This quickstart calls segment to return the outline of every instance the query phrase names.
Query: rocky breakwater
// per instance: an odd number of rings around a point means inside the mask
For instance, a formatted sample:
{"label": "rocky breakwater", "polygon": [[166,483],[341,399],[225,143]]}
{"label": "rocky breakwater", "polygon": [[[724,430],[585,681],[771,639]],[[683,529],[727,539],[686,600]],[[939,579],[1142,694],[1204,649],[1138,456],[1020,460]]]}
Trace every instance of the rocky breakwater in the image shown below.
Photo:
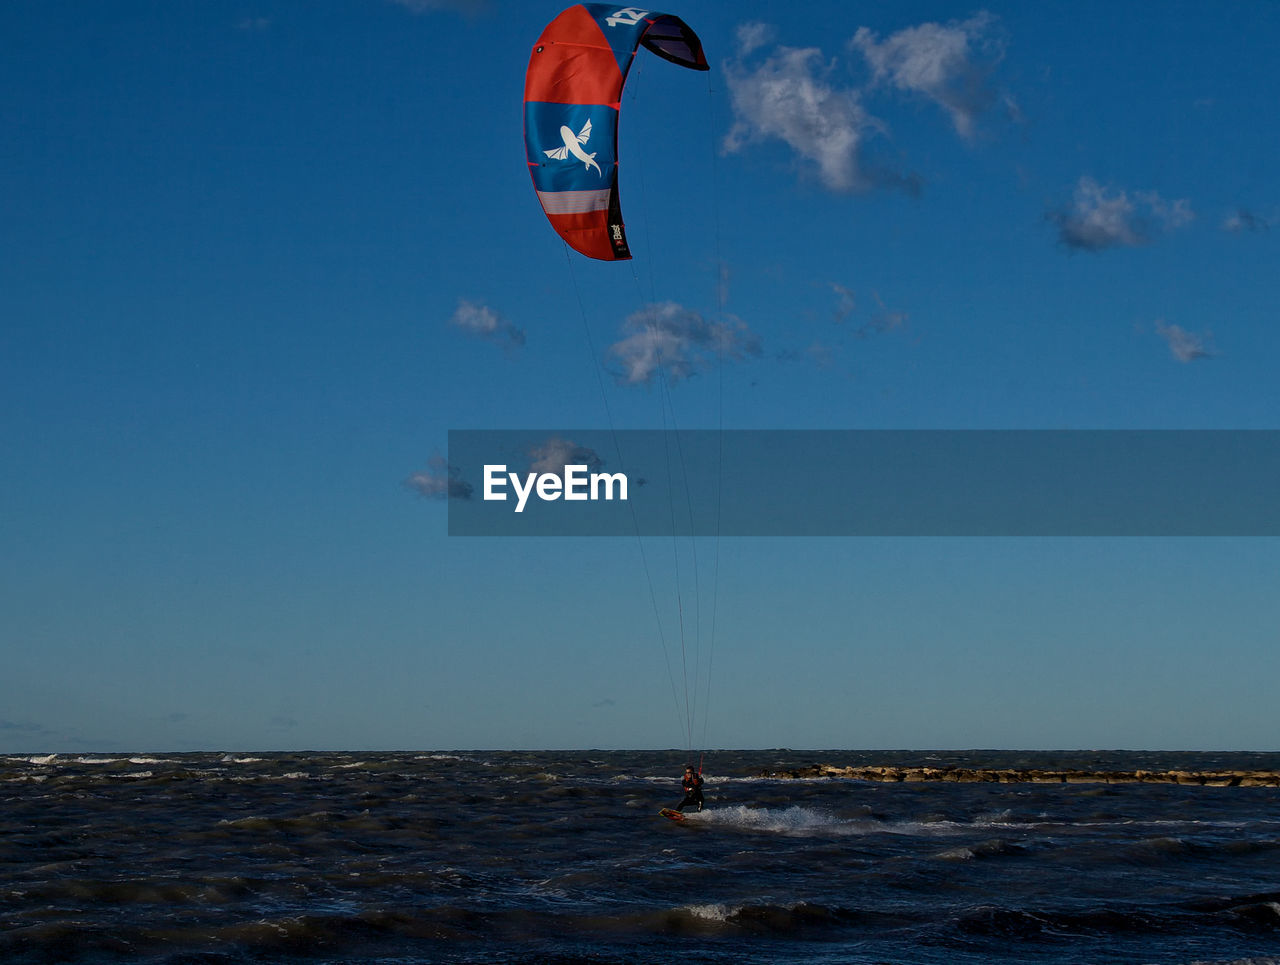
{"label": "rocky breakwater", "polygon": [[824,778],[884,782],[918,782],[1074,784],[1123,784],[1136,783],[1193,785],[1223,787],[1280,787],[1280,770],[1238,770],[1204,771],[1177,770],[1161,771],[1136,770],[1128,771],[1069,769],[1057,770],[1042,769],[903,766],[854,766],[844,767],[827,764],[817,764],[797,769],[760,772],[759,777],[774,779],[807,779]]}

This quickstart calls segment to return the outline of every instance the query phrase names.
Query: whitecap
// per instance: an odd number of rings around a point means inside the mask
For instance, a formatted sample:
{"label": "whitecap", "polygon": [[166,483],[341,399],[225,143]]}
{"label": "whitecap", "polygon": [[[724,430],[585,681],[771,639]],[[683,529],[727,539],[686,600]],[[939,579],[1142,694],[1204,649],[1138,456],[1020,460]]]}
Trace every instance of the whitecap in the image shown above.
{"label": "whitecap", "polygon": [[419,761],[446,761],[467,763],[485,767],[491,767],[496,766],[490,761],[458,754],[440,752],[418,755],[411,759]]}
{"label": "whitecap", "polygon": [[718,903],[713,904],[685,905],[682,909],[697,918],[711,921],[724,922],[741,911],[741,906],[735,906]]}
{"label": "whitecap", "polygon": [[704,809],[700,812],[686,814],[686,821],[722,826],[749,831],[768,832],[797,836],[830,834],[845,835],[873,833],[891,829],[879,822],[866,819],[850,819],[842,818],[825,811],[798,806],[793,806],[783,809],[734,806],[730,807]]}

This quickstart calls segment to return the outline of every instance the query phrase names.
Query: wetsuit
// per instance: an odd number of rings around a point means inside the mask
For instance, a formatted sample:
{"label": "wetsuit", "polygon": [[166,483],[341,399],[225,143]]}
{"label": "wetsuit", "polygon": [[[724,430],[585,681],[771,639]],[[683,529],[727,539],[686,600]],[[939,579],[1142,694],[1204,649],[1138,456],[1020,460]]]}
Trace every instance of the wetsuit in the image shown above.
{"label": "wetsuit", "polygon": [[703,780],[700,775],[693,774],[684,778],[682,784],[685,797],[675,810],[682,811],[689,806],[696,806],[696,811],[701,811],[703,807],[703,800],[702,789]]}

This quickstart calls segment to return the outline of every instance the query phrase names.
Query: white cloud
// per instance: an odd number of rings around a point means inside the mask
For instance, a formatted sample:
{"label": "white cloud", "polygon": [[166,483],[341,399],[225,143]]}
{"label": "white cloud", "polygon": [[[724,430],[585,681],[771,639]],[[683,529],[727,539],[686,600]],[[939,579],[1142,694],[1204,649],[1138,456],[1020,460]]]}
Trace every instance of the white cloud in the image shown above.
{"label": "white cloud", "polygon": [[[871,291],[871,298],[875,303],[876,308],[870,318],[853,330],[853,335],[860,339],[905,328],[909,320],[908,314],[903,311],[889,309],[877,291]],[[832,312],[837,323],[847,323],[857,308],[854,292],[842,285],[833,282],[829,285],[838,298],[837,308]]]}
{"label": "white cloud", "polygon": [[739,25],[737,29],[738,51],[740,56],[747,56],[763,46],[773,42],[776,32],[774,26],[758,22],[750,22]]}
{"label": "white cloud", "polygon": [[1157,333],[1165,339],[1173,356],[1179,361],[1184,363],[1213,357],[1213,353],[1208,349],[1204,337],[1188,331],[1175,324],[1167,324],[1162,320],[1157,320],[1155,326]]}
{"label": "white cloud", "polygon": [[837,322],[844,322],[857,306],[854,292],[839,283],[831,282],[830,287],[838,297],[838,305],[834,311],[834,315]]}
{"label": "white cloud", "polygon": [[1147,206],[1153,216],[1162,223],[1163,227],[1170,230],[1185,226],[1194,220],[1195,216],[1191,209],[1189,199],[1180,199],[1172,202],[1166,201],[1154,192],[1139,192],[1135,195],[1142,204]]}
{"label": "white cloud", "polygon": [[622,367],[617,376],[620,382],[631,384],[649,383],[660,372],[668,382],[673,383],[693,375],[716,360],[735,359],[759,356],[761,351],[759,338],[742,322],[734,317],[730,321],[710,322],[698,313],[670,301],[648,306],[628,317],[623,326],[624,338],[610,347],[609,352]]}
{"label": "white cloud", "polygon": [[1088,177],[1082,177],[1077,185],[1071,209],[1061,213],[1058,219],[1061,239],[1070,247],[1092,250],[1118,245],[1140,245],[1146,240],[1134,224],[1135,208],[1124,191],[1109,196],[1104,188]]}
{"label": "white cloud", "polygon": [[460,478],[459,470],[450,466],[445,458],[436,453],[428,461],[428,468],[412,475],[404,482],[406,486],[415,490],[425,497],[437,499],[456,499],[469,500],[474,492],[472,485]]}
{"label": "white cloud", "polygon": [[1268,231],[1276,220],[1243,208],[1239,208],[1224,219],[1221,226],[1223,230],[1233,233],[1255,232]]}
{"label": "white cloud", "polygon": [[988,82],[989,73],[1003,55],[1002,45],[994,33],[996,18],[984,11],[964,21],[953,21],[946,25],[931,22],[900,30],[878,43],[876,34],[863,26],[850,42],[852,47],[862,53],[871,69],[876,82],[892,84],[897,89],[922,95],[947,111],[958,134],[968,139],[973,136],[976,117],[998,99]]}
{"label": "white cloud", "polygon": [[532,447],[529,453],[531,460],[530,471],[540,474],[552,474],[563,478],[565,467],[569,465],[586,465],[591,472],[599,471],[604,466],[604,460],[592,449],[578,445],[570,440],[557,437],[552,437],[539,446]]}
{"label": "white cloud", "polygon": [[1084,176],[1077,182],[1071,207],[1050,214],[1050,218],[1058,224],[1060,240],[1070,248],[1095,251],[1118,246],[1136,246],[1148,243],[1158,231],[1177,229],[1194,219],[1188,200],[1166,201],[1154,192],[1138,192],[1132,200],[1124,190],[1108,190],[1090,177]]}
{"label": "white cloud", "polygon": [[469,333],[509,348],[521,346],[525,343],[525,332],[487,306],[459,298],[459,306],[449,320],[449,324]]}
{"label": "white cloud", "polygon": [[879,309],[870,320],[858,328],[855,334],[861,338],[905,328],[909,319],[908,313],[902,311],[889,309],[877,291],[871,293]]}
{"label": "white cloud", "polygon": [[921,96],[945,109],[958,135],[973,138],[979,115],[999,102],[1015,120],[1021,113],[1010,95],[992,86],[991,75],[1005,52],[997,17],[983,11],[966,20],[941,24],[929,22],[897,31],[883,40],[865,26],[858,30],[848,47],[862,55],[871,71],[871,82],[868,86],[844,85],[831,79],[838,61],[827,59],[819,48],[773,47],[765,60],[748,62],[750,56],[772,42],[773,28],[755,21],[738,27],[738,57],[724,66],[735,120],[723,143],[726,153],[736,152],[751,143],[775,139],[784,142],[801,158],[815,166],[818,178],[827,189],[843,193],[890,187],[918,194],[919,177],[868,161],[868,149],[888,128],[868,106],[875,91],[890,88]]}
{"label": "white cloud", "polygon": [[830,69],[817,48],[798,49],[779,47],[765,62],[750,70],[735,62],[725,65],[735,123],[723,141],[727,153],[737,152],[749,142],[775,138],[783,141],[803,158],[816,164],[821,183],[835,191],[864,190],[875,185],[876,179],[864,172],[860,157],[860,145],[866,135],[881,126],[863,107],[857,90],[833,86],[824,78]]}

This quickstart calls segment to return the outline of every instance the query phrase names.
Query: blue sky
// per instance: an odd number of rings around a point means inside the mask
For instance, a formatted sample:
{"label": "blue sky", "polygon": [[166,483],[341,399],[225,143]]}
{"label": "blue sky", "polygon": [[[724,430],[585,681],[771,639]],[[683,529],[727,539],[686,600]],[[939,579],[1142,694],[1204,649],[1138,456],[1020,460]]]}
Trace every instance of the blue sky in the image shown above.
{"label": "blue sky", "polygon": [[[605,265],[566,252],[540,212],[523,162],[521,92],[530,48],[558,5],[414,1],[61,4],[21,1],[0,13],[0,750],[733,746],[1280,748],[1269,685],[1280,671],[1275,539],[736,540],[672,546],[618,539],[450,539],[438,467],[450,429],[515,428],[703,428],[1279,428],[1280,128],[1274,123],[1280,7],[1267,2],[1161,4],[701,3],[672,8],[702,36],[712,71],[687,72],[642,52],[624,94],[619,145],[622,203],[635,260]],[[685,615],[685,661],[701,692],[693,735],[686,734],[678,609]],[[661,332],[669,392],[634,337]]]}

